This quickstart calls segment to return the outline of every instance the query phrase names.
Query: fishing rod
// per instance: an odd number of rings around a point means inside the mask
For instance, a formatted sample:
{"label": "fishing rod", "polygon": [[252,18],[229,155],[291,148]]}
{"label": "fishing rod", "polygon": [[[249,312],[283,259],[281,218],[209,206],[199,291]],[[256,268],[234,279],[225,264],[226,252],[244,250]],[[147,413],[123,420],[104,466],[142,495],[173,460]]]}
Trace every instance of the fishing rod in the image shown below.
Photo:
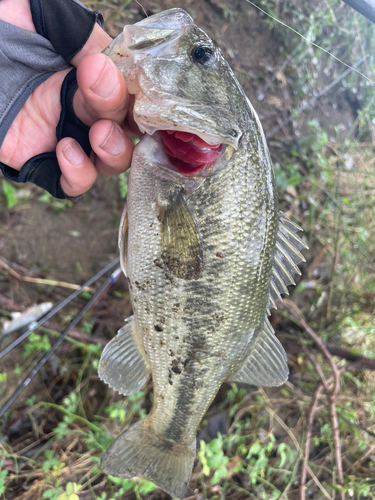
{"label": "fishing rod", "polygon": [[77,290],[75,291],[49,312],[41,319],[37,322],[32,322],[29,327],[28,330],[13,342],[2,351],[0,353],[0,359],[10,352],[14,348],[18,345],[32,333],[46,322],[53,316],[69,303],[75,298],[87,287],[88,287],[96,281],[107,272],[119,263],[120,258],[118,257],[114,259],[85,283]]}
{"label": "fishing rod", "polygon": [[[29,384],[33,378],[50,358],[66,337],[79,322],[87,312],[100,298],[105,292],[109,286],[116,282],[121,274],[121,269],[117,268],[101,286],[85,306],[78,314],[47,353],[35,366],[24,381],[22,382],[4,405],[0,408],[0,417],[2,417],[19,395]],[[106,266],[106,267],[108,271],[108,266]]]}
{"label": "fishing rod", "polygon": [[365,17],[373,23],[375,24],[375,0],[343,0],[344,2],[345,3]]}

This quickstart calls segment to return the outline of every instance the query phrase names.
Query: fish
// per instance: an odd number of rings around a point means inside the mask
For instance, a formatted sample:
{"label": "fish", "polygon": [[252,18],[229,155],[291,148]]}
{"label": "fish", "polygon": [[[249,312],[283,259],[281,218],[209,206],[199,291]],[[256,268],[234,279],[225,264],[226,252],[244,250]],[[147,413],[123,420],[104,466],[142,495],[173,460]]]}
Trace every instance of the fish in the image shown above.
{"label": "fish", "polygon": [[42,302],[44,303],[37,304],[25,310],[21,313],[17,312],[11,314],[13,320],[3,322],[3,330],[0,336],[8,335],[23,328],[28,327],[32,323],[37,321],[41,318],[51,310],[53,306],[53,302]]}
{"label": "fish", "polygon": [[288,379],[287,356],[267,317],[300,271],[297,264],[305,259],[300,251],[308,246],[296,233],[302,229],[280,211],[270,155],[259,119],[217,44],[202,30],[184,10],[176,8],[158,13],[124,29],[105,51],[122,72],[129,92],[134,95],[134,119],[144,136],[135,148],[130,169],[127,200],[120,227],[119,242],[122,270],[128,279],[133,314],[103,350],[98,369],[100,379],[124,396],[140,391],[151,374],[153,382],[153,404],[150,413],[116,438],[101,460],[102,472],[119,478],[145,477],[175,498],[184,498],[194,465],[198,426],[223,382],[229,381],[261,386],[279,386]]}

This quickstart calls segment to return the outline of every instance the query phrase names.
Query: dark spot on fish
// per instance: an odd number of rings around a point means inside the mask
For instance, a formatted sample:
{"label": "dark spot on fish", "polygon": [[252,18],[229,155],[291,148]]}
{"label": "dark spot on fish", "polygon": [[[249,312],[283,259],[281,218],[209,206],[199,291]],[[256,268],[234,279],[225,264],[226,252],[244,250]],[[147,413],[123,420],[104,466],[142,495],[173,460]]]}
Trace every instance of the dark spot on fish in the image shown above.
{"label": "dark spot on fish", "polygon": [[165,341],[164,340],[160,340],[160,346],[164,346],[165,345]]}
{"label": "dark spot on fish", "polygon": [[171,348],[169,351],[169,355],[172,356],[174,356],[174,352]]}
{"label": "dark spot on fish", "polygon": [[175,305],[174,303],[172,307],[178,309],[180,307],[180,303],[175,303]]}
{"label": "dark spot on fish", "polygon": [[186,358],[183,364],[185,368],[187,368],[191,361],[191,360],[190,358]]}
{"label": "dark spot on fish", "polygon": [[155,331],[160,332],[164,331],[163,330],[163,327],[157,324],[155,325],[154,326]]}
{"label": "dark spot on fish", "polygon": [[166,450],[171,450],[173,447],[173,442],[170,442],[172,441],[166,439],[162,439],[161,442],[161,447]]}
{"label": "dark spot on fish", "polygon": [[161,268],[162,270],[163,268],[163,264],[161,259],[155,259],[154,261],[154,265]]}
{"label": "dark spot on fish", "polygon": [[170,282],[172,286],[177,286],[177,283],[172,274],[168,270],[165,274],[166,280],[167,278]]}
{"label": "dark spot on fish", "polygon": [[218,252],[217,254],[216,252],[216,257],[220,258],[224,258],[224,255],[223,254]]}
{"label": "dark spot on fish", "polygon": [[135,284],[139,290],[144,291],[145,291],[145,286],[140,284],[138,281],[135,281]]}
{"label": "dark spot on fish", "polygon": [[181,374],[182,370],[177,366],[173,366],[172,369],[172,371],[176,374]]}

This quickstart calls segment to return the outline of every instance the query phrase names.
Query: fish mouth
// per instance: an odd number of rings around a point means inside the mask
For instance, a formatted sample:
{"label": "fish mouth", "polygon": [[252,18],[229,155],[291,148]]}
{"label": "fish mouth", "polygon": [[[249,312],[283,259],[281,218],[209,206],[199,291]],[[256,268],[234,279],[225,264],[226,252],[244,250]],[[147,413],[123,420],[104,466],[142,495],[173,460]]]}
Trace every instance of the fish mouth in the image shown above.
{"label": "fish mouth", "polygon": [[171,165],[180,173],[186,176],[194,176],[201,175],[203,170],[211,169],[222,154],[224,144],[218,144],[212,145],[207,143],[197,135],[189,132],[170,130],[160,130],[158,131],[164,151]]}

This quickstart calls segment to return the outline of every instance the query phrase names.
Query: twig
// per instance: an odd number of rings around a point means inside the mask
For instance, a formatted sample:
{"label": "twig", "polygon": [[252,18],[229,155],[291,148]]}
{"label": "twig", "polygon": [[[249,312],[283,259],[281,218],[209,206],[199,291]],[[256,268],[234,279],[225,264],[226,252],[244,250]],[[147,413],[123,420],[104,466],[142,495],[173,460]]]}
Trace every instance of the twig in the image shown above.
{"label": "twig", "polygon": [[[310,433],[307,447],[305,442],[305,460],[304,464],[306,464],[308,459],[309,453],[310,440],[313,422],[317,404],[317,400],[323,388],[325,388],[329,398],[330,404],[330,413],[335,453],[335,460],[339,484],[342,488],[344,482],[341,452],[341,446],[335,399],[339,391],[340,385],[340,373],[344,370],[339,370],[325,344],[311,328],[307,323],[298,307],[292,302],[286,299],[284,302],[287,308],[298,320],[305,330],[327,358],[331,366],[333,374],[331,378],[327,380],[324,376],[316,359],[311,353],[310,358],[322,381],[316,392],[310,412],[309,417]],[[300,500],[305,500],[305,490],[306,470],[303,476],[301,472],[300,487]],[[345,493],[343,489],[341,491],[341,499],[345,500]],[[332,392],[329,386],[333,378],[334,384]]]}
{"label": "twig", "polygon": [[[329,344],[325,344],[328,351],[333,355],[349,361],[355,363],[346,369],[365,369],[375,371],[375,359],[370,358],[357,354],[352,353],[350,350],[344,348]],[[288,345],[288,352],[294,354],[300,352],[300,349],[295,342],[296,338],[295,335],[291,335],[281,331],[278,332],[278,334],[286,338],[290,338],[293,342],[293,344]],[[286,313],[285,317],[293,321],[300,326],[300,323],[293,317]],[[279,310],[278,314],[284,316],[284,312]]]}
{"label": "twig", "polygon": [[[96,344],[100,344],[103,348],[108,342],[108,340],[94,335],[90,335],[82,332],[77,329],[73,329],[68,336],[83,343]],[[53,322],[47,322],[45,326],[48,328],[53,330],[59,333],[63,333],[64,329],[62,326],[57,323]]]}
{"label": "twig", "polygon": [[36,365],[21,385],[16,390],[6,403],[2,407],[0,410],[0,417],[3,416],[6,411],[17,398],[22,391],[28,386],[32,379],[50,358],[73,328],[78,324],[87,312],[100,298],[106,291],[110,285],[116,281],[120,275],[121,271],[118,267],[111,275],[101,286],[95,294],[82,310],[77,315],[65,331],[51,348]]}
{"label": "twig", "polygon": [[[81,289],[80,285],[73,284],[56,280],[37,278],[22,276],[15,271],[2,260],[0,258],[0,266],[5,270],[12,276],[18,280],[31,283],[47,285],[54,286],[58,286],[70,289],[77,290]],[[86,291],[92,291],[92,288],[86,287],[83,289]]]}
{"label": "twig", "polygon": [[59,411],[63,413],[67,416],[73,418],[78,421],[85,424],[87,426],[92,430],[95,432],[101,432],[101,429],[97,426],[91,422],[84,418],[69,411],[63,407],[59,405],[47,402],[41,402],[37,404],[35,408],[39,406],[43,406],[52,408]]}
{"label": "twig", "polygon": [[91,285],[112,268],[119,263],[119,257],[117,257],[108,264],[91,278],[78,290],[77,290],[61,302],[44,316],[44,317],[37,322],[34,322],[29,326],[28,330],[17,339],[8,346],[4,350],[0,352],[0,359],[10,352],[14,348],[19,344],[38,328],[42,325],[58,312],[80,294],[86,287]]}
{"label": "twig", "polygon": [[288,299],[284,299],[283,303],[292,315],[296,317],[296,318],[313,340],[315,344],[319,347],[329,362],[333,371],[334,378],[335,382],[334,390],[331,396],[334,396],[338,393],[340,385],[339,374],[336,366],[332,357],[325,344],[315,332],[311,328],[307,323],[304,318],[301,312],[295,304]]}
{"label": "twig", "polygon": [[1,294],[0,293],[0,306],[3,307],[7,308],[9,311],[16,312],[21,312],[21,308],[10,299]]}
{"label": "twig", "polygon": [[350,350],[332,345],[326,344],[327,349],[331,354],[348,360],[348,361],[355,362],[355,368],[362,369],[375,370],[375,359],[368,358],[364,356],[355,354],[350,351]]}
{"label": "twig", "polygon": [[312,432],[314,417],[318,404],[318,400],[321,393],[324,387],[323,383],[318,386],[315,392],[312,404],[308,415],[307,428],[306,439],[304,449],[304,458],[302,462],[301,470],[300,483],[300,500],[305,500],[305,488],[307,473],[307,468],[310,450],[310,443]]}
{"label": "twig", "polygon": [[[303,454],[302,449],[295,436],[291,430],[271,408],[267,407],[265,409],[268,413],[273,414],[274,417],[280,425],[288,434],[292,440],[299,454],[303,459]],[[308,464],[305,465],[309,473],[313,480],[322,492],[329,500],[333,500],[332,498],[324,487],[320,482]]]}

